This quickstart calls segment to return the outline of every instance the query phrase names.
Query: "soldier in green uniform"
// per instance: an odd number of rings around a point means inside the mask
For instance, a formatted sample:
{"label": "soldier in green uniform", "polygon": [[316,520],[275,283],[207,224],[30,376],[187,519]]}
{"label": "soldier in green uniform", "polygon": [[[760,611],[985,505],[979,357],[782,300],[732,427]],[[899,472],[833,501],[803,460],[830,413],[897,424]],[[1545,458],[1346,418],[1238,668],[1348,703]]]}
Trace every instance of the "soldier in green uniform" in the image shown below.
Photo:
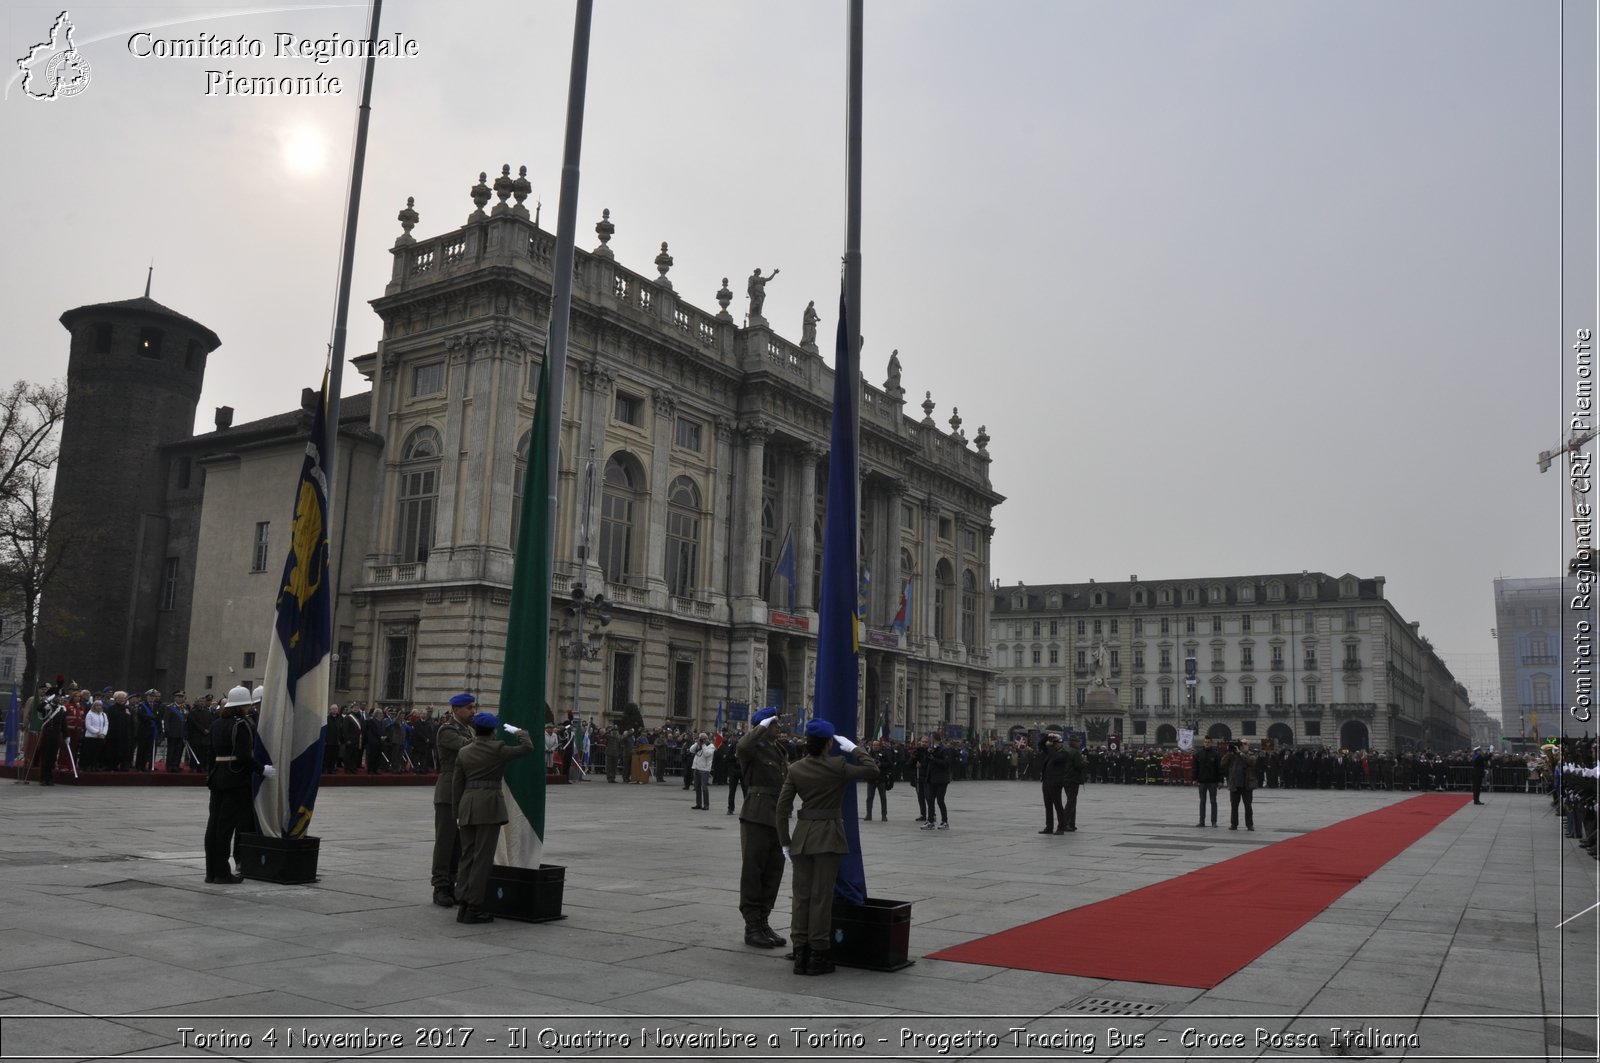
{"label": "soldier in green uniform", "polygon": [[[784,857],[793,861],[791,931],[795,941],[794,973],[806,975],[830,974],[835,968],[830,956],[831,916],[840,857],[850,851],[841,812],[845,788],[851,781],[876,779],[880,771],[876,762],[862,750],[859,764],[827,755],[834,745],[846,753],[858,750],[852,739],[836,737],[834,726],[827,720],[814,719],[805,726],[807,756],[791,765],[777,800],[776,820]],[[802,801],[793,835],[789,823],[796,796]]]}
{"label": "soldier in green uniform", "polygon": [[778,739],[780,727],[776,708],[759,708],[751,717],[752,727],[737,743],[736,756],[741,778],[747,786],[740,816],[741,871],[739,908],[745,923],[745,944],[760,948],[780,947],[788,942],[769,927],[770,914],[776,903],[784,868],[784,859],[775,814],[776,802],[786,776],[787,758]]}
{"label": "soldier in green uniform", "polygon": [[476,700],[472,694],[464,692],[450,697],[451,713],[440,723],[435,740],[439,764],[439,771],[433,796],[435,838],[432,855],[431,876],[434,903],[443,907],[455,907],[454,878],[459,866],[461,849],[453,798],[454,767],[459,751],[473,740],[474,734],[471,726]]}
{"label": "soldier in green uniform", "polygon": [[[458,751],[453,778],[453,792],[462,852],[455,895],[461,905],[456,921],[466,923],[492,923],[494,916],[482,910],[500,828],[509,818],[501,787],[509,761],[533,754],[534,744],[526,731],[511,724],[500,724],[496,715],[483,711],[472,718],[475,738]],[[517,738],[517,746],[506,746],[494,737],[498,725]]]}

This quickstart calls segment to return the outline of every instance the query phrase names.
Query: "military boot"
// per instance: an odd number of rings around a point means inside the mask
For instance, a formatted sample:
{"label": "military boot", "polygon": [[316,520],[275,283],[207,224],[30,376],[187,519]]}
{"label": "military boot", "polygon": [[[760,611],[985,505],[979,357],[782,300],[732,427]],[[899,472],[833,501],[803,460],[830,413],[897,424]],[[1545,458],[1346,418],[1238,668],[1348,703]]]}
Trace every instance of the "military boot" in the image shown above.
{"label": "military boot", "polygon": [[806,975],[812,973],[810,970],[811,950],[809,945],[797,944],[794,950],[795,960],[792,973],[799,975]]}
{"label": "military boot", "polygon": [[828,950],[818,950],[808,948],[808,959],[805,974],[810,975],[824,975],[835,972],[835,964],[831,959]]}

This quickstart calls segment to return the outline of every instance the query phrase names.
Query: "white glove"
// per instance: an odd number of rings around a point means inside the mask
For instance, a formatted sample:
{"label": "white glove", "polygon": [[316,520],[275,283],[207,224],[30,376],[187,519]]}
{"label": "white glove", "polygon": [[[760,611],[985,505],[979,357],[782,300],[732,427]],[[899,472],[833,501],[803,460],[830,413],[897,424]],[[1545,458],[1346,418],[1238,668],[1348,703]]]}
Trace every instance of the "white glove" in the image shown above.
{"label": "white glove", "polygon": [[520,733],[522,729],[510,723],[505,723],[501,725],[506,732],[512,735],[516,735]]}
{"label": "white glove", "polygon": [[790,850],[789,846],[783,846],[782,849],[783,856],[786,863],[792,862]]}
{"label": "white glove", "polygon": [[262,771],[263,776],[268,779],[274,778],[277,773],[277,769],[271,764],[263,766]]}
{"label": "white glove", "polygon": [[757,725],[759,727],[767,727],[775,723],[778,717],[774,715],[767,718]]}
{"label": "white glove", "polygon": [[835,735],[835,743],[841,751],[848,754],[855,751],[858,747],[856,743],[847,737]]}

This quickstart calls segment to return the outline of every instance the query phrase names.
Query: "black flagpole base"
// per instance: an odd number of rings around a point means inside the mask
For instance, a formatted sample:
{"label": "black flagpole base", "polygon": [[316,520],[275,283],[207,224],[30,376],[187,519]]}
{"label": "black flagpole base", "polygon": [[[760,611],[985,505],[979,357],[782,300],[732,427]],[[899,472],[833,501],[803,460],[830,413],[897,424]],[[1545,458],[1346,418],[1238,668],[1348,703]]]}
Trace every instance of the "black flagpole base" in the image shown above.
{"label": "black flagpole base", "polygon": [[526,922],[549,922],[565,918],[562,912],[565,872],[565,866],[542,864],[537,870],[496,864],[492,866],[488,881],[487,896],[482,909],[497,917]]}
{"label": "black flagpole base", "polygon": [[908,957],[912,902],[869,897],[860,905],[836,897],[833,904],[830,959],[837,965],[880,971],[898,971],[916,962]]}
{"label": "black flagpole base", "polygon": [[239,862],[242,875],[247,878],[284,884],[300,884],[318,881],[317,866],[321,838],[313,836],[298,838],[271,837],[255,833],[241,833],[236,836],[234,855]]}

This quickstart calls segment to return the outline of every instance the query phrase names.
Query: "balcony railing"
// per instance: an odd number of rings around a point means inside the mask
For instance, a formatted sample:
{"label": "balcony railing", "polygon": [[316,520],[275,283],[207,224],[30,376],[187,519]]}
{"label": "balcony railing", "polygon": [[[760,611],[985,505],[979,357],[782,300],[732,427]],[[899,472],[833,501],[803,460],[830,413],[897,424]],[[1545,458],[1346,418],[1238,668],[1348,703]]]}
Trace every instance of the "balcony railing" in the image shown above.
{"label": "balcony railing", "polygon": [[1347,658],[1342,661],[1342,669],[1346,672],[1358,672],[1362,670],[1362,664],[1360,660]]}

